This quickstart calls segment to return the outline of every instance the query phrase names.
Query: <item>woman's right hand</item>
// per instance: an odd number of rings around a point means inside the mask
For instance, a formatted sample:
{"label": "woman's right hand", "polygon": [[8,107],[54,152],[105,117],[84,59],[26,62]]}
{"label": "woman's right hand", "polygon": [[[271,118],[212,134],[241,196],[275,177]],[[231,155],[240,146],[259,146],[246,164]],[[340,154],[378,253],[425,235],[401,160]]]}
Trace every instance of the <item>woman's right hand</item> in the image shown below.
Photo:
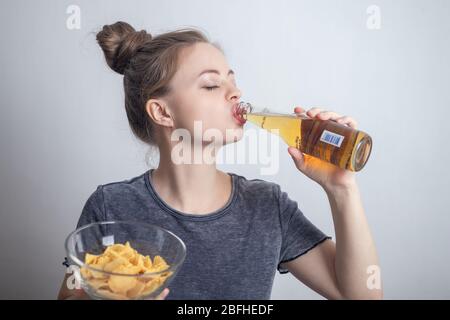
{"label": "woman's right hand", "polygon": [[74,289],[69,291],[71,292],[64,298],[61,299],[65,300],[91,300],[91,299],[86,293],[83,289]]}

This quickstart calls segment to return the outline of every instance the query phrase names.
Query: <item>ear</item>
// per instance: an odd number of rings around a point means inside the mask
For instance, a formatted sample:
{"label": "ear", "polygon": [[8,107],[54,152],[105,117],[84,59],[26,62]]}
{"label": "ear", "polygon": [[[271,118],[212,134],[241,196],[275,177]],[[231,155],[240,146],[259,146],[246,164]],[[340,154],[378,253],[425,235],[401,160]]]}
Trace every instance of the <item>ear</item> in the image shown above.
{"label": "ear", "polygon": [[162,126],[169,127],[173,127],[173,119],[169,109],[167,105],[164,101],[157,99],[149,99],[146,104],[146,112],[153,122]]}

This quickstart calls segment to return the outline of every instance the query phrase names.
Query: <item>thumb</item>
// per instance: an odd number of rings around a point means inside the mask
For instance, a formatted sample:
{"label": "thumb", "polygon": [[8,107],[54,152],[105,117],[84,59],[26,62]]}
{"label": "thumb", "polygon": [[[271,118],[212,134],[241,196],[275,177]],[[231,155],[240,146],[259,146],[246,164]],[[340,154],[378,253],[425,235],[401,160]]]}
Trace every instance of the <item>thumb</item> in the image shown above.
{"label": "thumb", "polygon": [[288,147],[288,152],[291,156],[292,157],[297,168],[302,171],[304,167],[304,156],[302,152],[296,148],[292,147]]}
{"label": "thumb", "polygon": [[169,288],[165,288],[155,299],[156,300],[165,300],[165,299],[169,293]]}

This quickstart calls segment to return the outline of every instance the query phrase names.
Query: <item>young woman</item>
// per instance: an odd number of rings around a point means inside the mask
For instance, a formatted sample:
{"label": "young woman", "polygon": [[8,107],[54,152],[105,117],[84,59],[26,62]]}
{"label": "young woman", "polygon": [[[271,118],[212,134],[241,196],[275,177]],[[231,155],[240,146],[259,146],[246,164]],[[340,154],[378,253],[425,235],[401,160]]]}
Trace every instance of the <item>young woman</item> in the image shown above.
{"label": "young woman", "polygon": [[[241,96],[234,77],[220,48],[195,29],[184,29],[159,35],[153,38],[146,30],[138,32],[124,21],[105,26],[96,36],[111,69],[124,76],[125,106],[129,124],[134,134],[144,142],[158,147],[160,154],[159,166],[131,179],[100,185],[86,202],[77,227],[96,221],[109,220],[133,220],[156,224],[177,234],[187,245],[187,257],[176,278],[157,299],[269,299],[276,270],[282,273],[291,272],[298,280],[328,299],[378,299],[382,297],[382,289],[368,286],[369,268],[378,267],[376,250],[365,215],[354,173],[334,166],[303,154],[294,148],[288,148],[296,169],[322,186],[329,200],[336,234],[336,243],[310,222],[299,209],[296,201],[292,200],[277,184],[258,179],[248,179],[239,175],[218,170],[214,161],[179,163],[175,158],[174,147],[181,142],[171,139],[173,131],[182,129],[190,133],[190,138],[183,142],[183,147],[199,144],[202,148],[214,144],[219,146],[237,141],[242,137],[242,122],[235,118],[233,111]],[[333,120],[356,128],[356,121],[350,117],[313,107],[306,113],[311,117]],[[200,121],[203,133],[212,128],[224,137],[219,141],[205,135],[195,135],[195,121]],[[80,290],[67,290],[64,281],[58,298],[82,298],[86,295]],[[293,112],[304,112],[298,106]]]}

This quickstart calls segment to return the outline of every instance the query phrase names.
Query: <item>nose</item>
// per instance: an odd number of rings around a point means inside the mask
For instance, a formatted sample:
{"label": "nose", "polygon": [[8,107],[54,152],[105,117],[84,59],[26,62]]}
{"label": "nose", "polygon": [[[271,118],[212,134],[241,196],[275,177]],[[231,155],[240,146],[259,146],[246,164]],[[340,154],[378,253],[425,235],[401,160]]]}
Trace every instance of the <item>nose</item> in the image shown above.
{"label": "nose", "polygon": [[228,100],[239,100],[241,98],[242,94],[238,87],[232,84],[231,84],[227,99]]}

